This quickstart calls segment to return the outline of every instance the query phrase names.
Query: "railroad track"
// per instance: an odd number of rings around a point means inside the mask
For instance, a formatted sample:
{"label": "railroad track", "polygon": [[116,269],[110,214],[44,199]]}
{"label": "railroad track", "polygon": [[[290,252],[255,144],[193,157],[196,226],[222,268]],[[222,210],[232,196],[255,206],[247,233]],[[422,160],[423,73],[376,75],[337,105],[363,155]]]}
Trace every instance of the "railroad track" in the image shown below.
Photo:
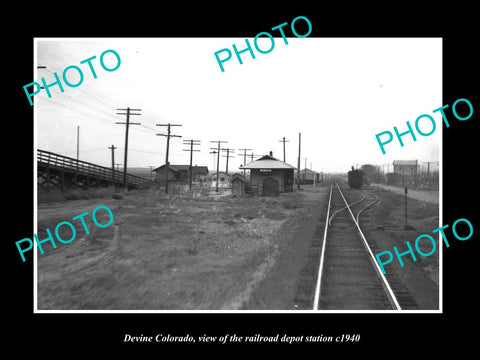
{"label": "railroad track", "polygon": [[381,271],[375,259],[372,250],[359,225],[360,215],[380,199],[374,195],[367,193],[359,194],[360,198],[348,204],[346,198],[338,184],[331,184],[329,202],[324,228],[316,286],[313,306],[314,310],[401,310],[401,307],[389,283]]}

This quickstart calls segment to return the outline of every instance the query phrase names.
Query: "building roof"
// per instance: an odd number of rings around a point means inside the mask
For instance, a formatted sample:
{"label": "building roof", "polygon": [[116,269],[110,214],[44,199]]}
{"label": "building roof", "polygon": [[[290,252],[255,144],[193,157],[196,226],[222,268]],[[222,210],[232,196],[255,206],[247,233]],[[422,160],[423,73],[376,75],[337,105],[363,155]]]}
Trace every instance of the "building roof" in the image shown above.
{"label": "building roof", "polygon": [[315,174],[320,174],[320,173],[307,168],[303,168],[305,169],[300,170],[300,173]]}
{"label": "building roof", "polygon": [[243,169],[296,169],[295,167],[274,157],[270,155],[266,155],[262,157],[241,167]]}
{"label": "building roof", "polygon": [[417,160],[394,160],[393,163],[393,165],[412,166],[416,166],[417,164]]}
{"label": "building roof", "polygon": [[[188,165],[177,165],[169,164],[169,169],[174,172],[184,171],[188,171],[190,166]],[[206,166],[192,166],[192,172],[195,174],[208,174],[208,167]],[[157,171],[165,167],[165,163],[164,165],[152,170],[153,171]]]}

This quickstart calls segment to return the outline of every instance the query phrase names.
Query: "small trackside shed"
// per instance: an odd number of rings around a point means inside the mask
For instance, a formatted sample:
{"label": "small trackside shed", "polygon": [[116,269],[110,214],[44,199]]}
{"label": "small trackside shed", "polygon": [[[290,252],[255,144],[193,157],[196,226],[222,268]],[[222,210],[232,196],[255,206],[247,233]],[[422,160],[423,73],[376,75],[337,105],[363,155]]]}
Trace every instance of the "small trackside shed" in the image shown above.
{"label": "small trackside shed", "polygon": [[294,175],[295,167],[272,156],[274,155],[270,151],[270,155],[266,155],[240,168],[250,170],[250,185],[255,192],[259,195],[270,196],[285,192],[292,192],[294,187]]}

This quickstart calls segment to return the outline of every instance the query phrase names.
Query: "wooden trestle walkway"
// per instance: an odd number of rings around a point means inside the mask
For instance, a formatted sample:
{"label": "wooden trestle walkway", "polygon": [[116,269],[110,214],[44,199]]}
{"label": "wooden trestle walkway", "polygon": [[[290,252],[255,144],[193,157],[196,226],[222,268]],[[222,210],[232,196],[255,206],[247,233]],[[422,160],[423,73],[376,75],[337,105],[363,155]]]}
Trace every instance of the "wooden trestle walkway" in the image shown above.
{"label": "wooden trestle walkway", "polygon": [[149,186],[152,181],[126,173],[126,184],[123,183],[123,171],[117,171],[110,168],[79,160],[43,150],[37,150],[37,187],[38,191],[47,191],[51,189],[59,189],[63,190],[70,189],[88,189],[94,187],[105,187],[114,185],[120,187],[125,186],[128,188],[140,188]]}

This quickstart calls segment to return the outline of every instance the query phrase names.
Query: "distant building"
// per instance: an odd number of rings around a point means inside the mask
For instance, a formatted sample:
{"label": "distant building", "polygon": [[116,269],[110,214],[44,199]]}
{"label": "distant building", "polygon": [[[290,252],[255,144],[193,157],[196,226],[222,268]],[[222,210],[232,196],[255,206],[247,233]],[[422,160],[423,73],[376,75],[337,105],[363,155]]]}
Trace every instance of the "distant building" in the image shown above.
{"label": "distant building", "polygon": [[411,177],[415,177],[417,174],[418,165],[418,161],[416,160],[394,160],[393,163],[394,170],[393,173],[401,175]]}
{"label": "distant building", "polygon": [[294,173],[295,167],[272,156],[274,155],[270,151],[270,155],[266,155],[240,168],[250,170],[250,185],[256,194],[261,195],[275,195],[279,193],[293,191],[294,177]]}
{"label": "distant building", "polygon": [[[190,178],[190,165],[169,165],[168,168],[164,165],[163,165],[153,170],[156,174],[155,181],[163,183],[166,181],[168,174],[168,180],[173,181],[188,182]],[[192,166],[192,181],[199,181],[208,174],[208,166]]]}
{"label": "distant building", "polygon": [[382,180],[382,176],[380,173],[380,167],[378,166],[373,165],[369,164],[365,164],[361,166],[361,170],[363,171],[363,175],[364,183],[367,184],[381,182]]}
{"label": "distant building", "polygon": [[[313,184],[315,180],[316,184],[317,183],[321,181],[321,174],[315,171],[311,170],[307,168],[303,168],[305,169],[300,170],[300,183],[307,184]],[[297,178],[297,172],[295,169],[294,176],[296,180]]]}
{"label": "distant building", "polygon": [[387,184],[401,186],[416,187],[417,183],[418,165],[418,160],[394,160],[393,163],[394,168],[393,173],[387,174]]}

